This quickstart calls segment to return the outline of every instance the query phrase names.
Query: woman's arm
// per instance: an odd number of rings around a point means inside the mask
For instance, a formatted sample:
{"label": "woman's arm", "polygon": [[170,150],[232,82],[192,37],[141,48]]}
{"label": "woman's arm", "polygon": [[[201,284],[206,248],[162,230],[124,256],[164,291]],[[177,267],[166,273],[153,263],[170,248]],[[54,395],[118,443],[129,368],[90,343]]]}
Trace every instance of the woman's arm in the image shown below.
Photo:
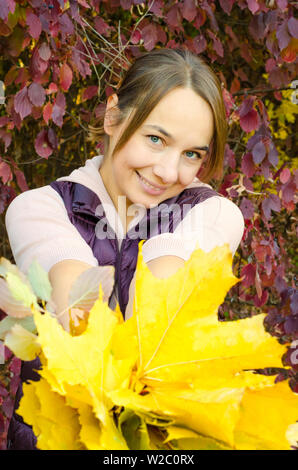
{"label": "woman's arm", "polygon": [[[55,264],[49,271],[49,279],[53,289],[51,298],[56,305],[57,309],[56,313],[59,315],[62,312],[68,307],[68,297],[71,286],[77,277],[86,270],[93,267],[93,266],[78,260],[64,260]],[[60,316],[58,316],[58,320],[66,331],[69,331],[69,315],[67,310]]]}

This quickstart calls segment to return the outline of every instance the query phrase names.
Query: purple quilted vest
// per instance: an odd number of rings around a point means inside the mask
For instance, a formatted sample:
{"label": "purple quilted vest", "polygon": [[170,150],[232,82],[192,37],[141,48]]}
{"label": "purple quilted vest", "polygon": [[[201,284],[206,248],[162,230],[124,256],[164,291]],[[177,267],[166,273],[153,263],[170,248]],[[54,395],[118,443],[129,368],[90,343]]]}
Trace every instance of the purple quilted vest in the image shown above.
{"label": "purple quilted vest", "polygon": [[[124,317],[128,301],[129,287],[136,268],[138,252],[138,243],[142,240],[163,233],[172,233],[191,208],[209,198],[220,194],[208,187],[187,188],[177,196],[167,199],[154,208],[148,209],[137,225],[129,230],[122,242],[120,251],[116,235],[109,224],[99,198],[92,190],[78,183],[66,181],[55,181],[50,184],[53,189],[57,191],[63,200],[71,223],[76,227],[82,237],[91,248],[100,266],[112,265],[115,269],[115,283],[118,287],[118,300],[121,311]],[[29,426],[24,423],[21,417],[14,413],[8,433],[8,449],[35,449],[36,438]],[[21,380],[38,380],[39,376],[33,369],[37,370],[40,366],[39,357],[34,360],[22,363]],[[22,395],[22,386],[20,386],[16,396],[15,410]]]}

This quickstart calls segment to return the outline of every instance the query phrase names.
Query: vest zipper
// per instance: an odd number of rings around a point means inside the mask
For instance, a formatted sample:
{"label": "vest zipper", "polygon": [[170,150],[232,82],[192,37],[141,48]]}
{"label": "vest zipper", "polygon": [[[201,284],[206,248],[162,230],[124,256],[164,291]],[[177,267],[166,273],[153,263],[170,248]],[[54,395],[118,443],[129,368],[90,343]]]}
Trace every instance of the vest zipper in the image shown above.
{"label": "vest zipper", "polygon": [[125,313],[125,311],[123,314],[122,309],[122,298],[120,282],[120,278],[121,260],[123,251],[122,249],[123,245],[123,241],[122,241],[120,250],[119,251],[118,238],[117,241],[117,253],[116,268],[116,272],[115,287],[117,284],[118,290],[118,302],[124,319]]}

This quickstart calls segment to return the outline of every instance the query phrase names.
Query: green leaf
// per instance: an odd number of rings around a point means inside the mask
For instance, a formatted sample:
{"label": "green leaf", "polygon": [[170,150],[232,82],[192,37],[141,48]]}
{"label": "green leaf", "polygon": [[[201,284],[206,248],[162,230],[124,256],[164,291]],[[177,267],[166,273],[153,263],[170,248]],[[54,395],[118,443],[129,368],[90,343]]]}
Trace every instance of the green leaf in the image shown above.
{"label": "green leaf", "polygon": [[52,289],[48,276],[48,274],[42,267],[35,259],[30,266],[28,272],[28,278],[33,290],[37,297],[43,300],[48,301],[50,300]]}
{"label": "green leaf", "polygon": [[147,427],[145,421],[141,417],[137,415],[130,409],[126,409],[120,414],[119,421],[119,429],[121,430],[129,448],[133,450],[151,450],[149,437]]}
{"label": "green leaf", "polygon": [[168,436],[163,443],[170,442],[173,447],[179,450],[233,450],[221,441],[211,438],[211,437],[202,435],[190,429],[186,428],[182,428],[175,426],[171,426],[167,428]]}
{"label": "green leaf", "polygon": [[33,303],[35,308],[39,309],[36,297],[28,285],[27,285],[16,275],[10,272],[8,272],[6,278],[7,284],[12,295],[15,299],[19,301],[25,306],[30,308]]}
{"label": "green leaf", "polygon": [[27,330],[32,333],[36,333],[36,326],[34,322],[33,316],[22,318],[17,318],[19,319],[12,317],[8,316],[1,320],[0,322],[0,338],[2,341],[5,337],[6,333],[8,333],[15,324],[19,324],[20,325]]}

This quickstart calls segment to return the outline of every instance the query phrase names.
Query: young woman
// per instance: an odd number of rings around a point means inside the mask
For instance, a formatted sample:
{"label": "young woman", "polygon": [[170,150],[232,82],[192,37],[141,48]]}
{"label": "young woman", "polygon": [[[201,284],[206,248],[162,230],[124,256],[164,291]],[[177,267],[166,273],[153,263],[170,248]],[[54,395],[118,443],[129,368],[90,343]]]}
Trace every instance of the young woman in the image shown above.
{"label": "young woman", "polygon": [[[138,57],[128,71],[117,91],[108,98],[106,109],[99,127],[91,129],[91,140],[104,139],[104,154],[88,160],[84,166],[46,186],[28,191],[15,198],[7,210],[6,225],[13,254],[18,267],[26,273],[34,257],[48,271],[53,290],[52,297],[60,313],[66,308],[69,289],[75,278],[85,270],[98,265],[113,265],[115,269],[115,284],[108,304],[113,309],[118,301],[125,320],[131,316],[134,290],[134,278],[139,241],[145,239],[143,250],[144,259],[152,273],[158,277],[167,277],[175,273],[190,256],[197,243],[206,252],[218,245],[228,243],[234,255],[243,235],[244,221],[240,210],[234,203],[218,194],[207,182],[222,170],[227,131],[226,115],[219,80],[205,62],[187,50],[158,49]],[[16,421],[14,416],[9,435],[11,448],[33,448],[35,442],[29,427]],[[60,316],[62,325],[68,330],[68,315]],[[22,378],[28,378],[28,364],[23,363]]]}

